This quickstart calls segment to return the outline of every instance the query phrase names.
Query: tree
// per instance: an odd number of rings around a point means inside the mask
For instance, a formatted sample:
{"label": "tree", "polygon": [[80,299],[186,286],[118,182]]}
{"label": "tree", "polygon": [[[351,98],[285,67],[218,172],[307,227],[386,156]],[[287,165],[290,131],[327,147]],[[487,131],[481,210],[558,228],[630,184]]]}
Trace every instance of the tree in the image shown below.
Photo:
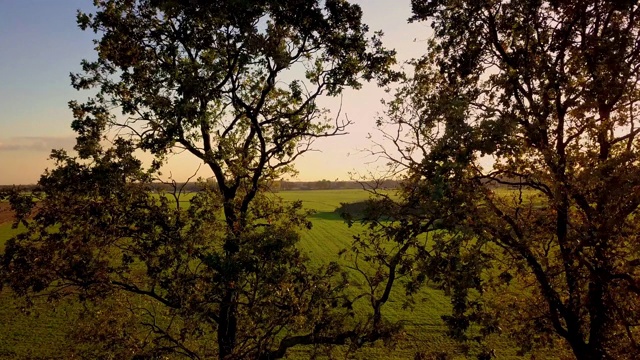
{"label": "tree", "polygon": [[[86,103],[69,102],[75,118],[71,126],[77,133],[76,157],[59,150],[51,154],[58,166],[42,176],[36,196],[42,195],[38,204],[15,195],[14,204],[27,231],[8,242],[2,258],[2,281],[23,297],[44,296],[54,299],[72,296],[111,309],[101,315],[117,326],[111,331],[95,323],[77,335],[85,340],[105,345],[86,356],[95,357],[116,353],[123,357],[155,357],[174,353],[193,358],[217,356],[221,359],[249,358],[270,359],[283,357],[289,348],[300,345],[363,344],[389,334],[380,319],[350,323],[343,279],[334,263],[315,269],[295,246],[299,236],[296,230],[310,226],[299,203],[283,204],[264,194],[269,184],[291,170],[293,161],[308,150],[315,139],[342,134],[348,122],[333,119],[315,103],[320,96],[338,96],[344,88],[359,88],[362,80],[376,80],[383,85],[398,77],[390,69],[394,53],[383,48],[378,35],[368,39],[360,8],[342,0],[243,1],[97,0],[95,14],[78,13],[78,25],[101,36],[96,42],[97,61],[82,61],[83,73],[70,75],[74,88],[98,90]],[[193,197],[188,208],[181,206],[179,187],[169,194],[154,195],[152,182],[164,160],[176,149],[195,156],[212,171],[216,183]],[[132,153],[143,150],[156,158],[148,169]],[[104,139],[112,139],[112,146],[104,146]]]}
{"label": "tree", "polygon": [[[384,152],[406,171],[405,198],[418,202],[445,196],[457,199],[466,212],[462,218],[444,217],[444,226],[466,232],[469,242],[450,241],[448,251],[427,263],[439,265],[439,279],[454,291],[454,314],[446,320],[460,338],[473,322],[482,324],[486,335],[501,329],[515,338],[525,351],[561,339],[578,359],[628,359],[640,357],[640,287],[638,224],[640,178],[638,110],[638,86],[640,66],[640,8],[636,1],[491,1],[413,0],[413,21],[429,21],[435,33],[426,56],[414,62],[416,75],[399,90],[382,122],[391,122],[402,130],[389,136],[400,156],[388,149]],[[483,169],[481,155],[489,155],[494,161],[490,169]],[[430,191],[413,191],[428,186]]]}

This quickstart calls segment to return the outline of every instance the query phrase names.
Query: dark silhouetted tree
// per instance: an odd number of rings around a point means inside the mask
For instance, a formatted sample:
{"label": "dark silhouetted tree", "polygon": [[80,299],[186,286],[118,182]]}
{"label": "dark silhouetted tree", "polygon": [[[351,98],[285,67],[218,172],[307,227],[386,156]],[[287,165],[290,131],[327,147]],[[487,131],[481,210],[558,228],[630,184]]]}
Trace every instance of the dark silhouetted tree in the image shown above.
{"label": "dark silhouetted tree", "polygon": [[[640,357],[640,260],[639,256],[640,154],[638,114],[638,86],[640,66],[640,8],[636,1],[537,1],[529,0],[495,1],[412,0],[414,21],[427,21],[435,31],[425,56],[414,62],[416,75],[399,90],[380,123],[397,125],[399,132],[387,135],[392,145],[381,150],[405,175],[403,206],[446,200],[442,212],[442,226],[466,234],[436,244],[424,261],[425,272],[452,291],[454,314],[445,318],[454,336],[468,340],[472,323],[481,323],[484,335],[501,330],[516,339],[525,351],[561,339],[578,359],[632,359]],[[407,216],[402,228],[417,229],[417,222]],[[481,167],[483,154],[491,158]],[[491,188],[488,184],[502,184],[503,188]],[[447,205],[457,201],[454,211]]]}

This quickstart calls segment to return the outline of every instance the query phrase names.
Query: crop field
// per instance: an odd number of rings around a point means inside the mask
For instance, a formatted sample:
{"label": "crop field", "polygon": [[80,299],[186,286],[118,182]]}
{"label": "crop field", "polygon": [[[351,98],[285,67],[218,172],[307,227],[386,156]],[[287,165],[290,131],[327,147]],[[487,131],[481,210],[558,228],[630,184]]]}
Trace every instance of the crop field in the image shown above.
{"label": "crop field", "polygon": [[9,209],[9,204],[6,202],[0,202],[0,251],[3,251],[6,240],[16,234],[18,230],[12,228],[13,216]]}
{"label": "crop field", "polygon": [[[9,290],[5,289],[0,293],[0,359],[27,358],[43,358],[54,357],[64,349],[66,331],[74,326],[74,318],[78,314],[73,304],[63,304],[53,307],[44,303],[37,303],[32,314],[24,314],[19,311],[21,304],[19,300],[15,300]],[[402,304],[404,295],[401,286],[397,286],[383,311],[390,321],[401,321],[405,333],[393,349],[382,348],[380,343],[358,352],[348,358],[377,359],[411,359],[417,350],[432,352],[443,351],[453,349],[453,342],[446,337],[444,324],[440,317],[450,311],[449,301],[441,291],[428,287],[416,297],[417,303],[414,309],[403,309]],[[355,202],[368,198],[369,194],[361,190],[308,190],[306,191],[284,191],[277,194],[286,201],[302,200],[305,207],[316,211],[312,216],[313,228],[303,233],[300,246],[315,264],[322,264],[337,260],[339,251],[350,246],[352,237],[362,229],[357,225],[349,228],[334,210],[343,202]],[[496,337],[492,345],[496,348],[497,359],[518,359],[516,352],[506,337]],[[0,225],[0,252],[4,247],[4,242],[17,232],[6,221]],[[350,283],[354,290],[363,285],[362,279],[353,274]],[[290,358],[303,359],[309,356],[301,349],[291,353]],[[344,354],[339,354],[337,358],[345,358]]]}
{"label": "crop field", "polygon": [[17,232],[12,228],[11,223],[6,223],[0,224],[0,249],[3,249],[4,246],[4,242],[9,238]]}

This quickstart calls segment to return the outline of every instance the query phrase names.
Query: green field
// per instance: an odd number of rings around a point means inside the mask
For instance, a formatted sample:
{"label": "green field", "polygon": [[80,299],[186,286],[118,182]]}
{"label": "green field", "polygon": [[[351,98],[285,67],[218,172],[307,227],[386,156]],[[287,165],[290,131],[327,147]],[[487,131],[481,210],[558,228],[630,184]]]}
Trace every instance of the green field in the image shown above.
{"label": "green field", "polygon": [[[413,358],[415,352],[426,348],[432,351],[451,349],[451,342],[444,334],[445,328],[440,316],[450,310],[448,299],[439,291],[429,289],[419,296],[420,303],[415,311],[406,310],[402,309],[403,290],[398,286],[383,311],[392,320],[402,321],[407,334],[407,340],[392,351],[377,349],[366,349],[359,354],[359,358],[378,359],[396,358],[401,359]],[[364,200],[370,196],[367,192],[359,190],[317,190],[313,191],[290,191],[277,193],[285,200],[291,200],[302,199],[305,207],[313,209],[317,212],[312,217],[313,229],[303,234],[300,246],[307,251],[311,259],[319,263],[325,263],[336,260],[338,251],[350,247],[352,236],[360,232],[360,227],[356,224],[350,229],[335,210],[342,202],[346,203]],[[353,287],[364,286],[363,280],[354,275],[350,280]]]}
{"label": "green field", "polygon": [[11,223],[3,223],[5,224],[0,224],[0,252],[4,250],[4,245],[7,240],[19,232],[19,229],[13,229]]}
{"label": "green field", "polygon": [[[65,346],[65,330],[74,325],[74,310],[72,305],[60,306],[54,309],[44,304],[36,305],[37,314],[25,315],[18,312],[20,302],[14,300],[6,288],[0,295],[0,358],[40,358],[54,356],[62,352]],[[450,310],[449,300],[440,291],[433,289],[426,289],[416,297],[418,303],[414,311],[402,309],[403,290],[398,286],[383,310],[391,321],[400,321],[404,324],[405,336],[394,349],[383,349],[378,345],[356,353],[355,358],[378,359],[410,359],[417,350],[438,352],[452,349],[453,342],[445,336],[445,327],[440,317]],[[334,211],[342,202],[354,202],[368,198],[368,193],[361,190],[314,190],[312,191],[285,191],[277,194],[287,201],[302,200],[305,207],[316,210],[311,218],[313,225],[312,230],[303,233],[300,245],[308,254],[314,263],[320,264],[335,261],[340,250],[349,247],[353,235],[358,233],[359,229],[357,225],[350,229]],[[515,356],[515,351],[505,338],[498,338],[493,345],[498,359],[521,358]],[[9,224],[0,225],[0,249],[2,249],[5,241],[14,233]],[[354,274],[349,282],[355,290],[364,283]],[[292,352],[291,358],[305,358],[309,356],[302,350]]]}

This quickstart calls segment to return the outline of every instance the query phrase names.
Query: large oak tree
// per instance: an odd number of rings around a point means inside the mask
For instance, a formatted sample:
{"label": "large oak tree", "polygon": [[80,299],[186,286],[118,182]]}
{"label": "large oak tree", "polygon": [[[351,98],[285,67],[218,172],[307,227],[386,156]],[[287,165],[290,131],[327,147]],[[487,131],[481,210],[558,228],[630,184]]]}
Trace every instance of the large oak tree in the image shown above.
{"label": "large oak tree", "polygon": [[434,32],[427,55],[415,62],[415,75],[398,93],[382,122],[395,124],[402,130],[388,137],[401,157],[387,147],[384,153],[406,170],[405,203],[407,207],[441,198],[457,199],[465,211],[462,217],[451,217],[451,208],[443,208],[444,226],[467,234],[462,237],[453,237],[424,255],[424,271],[454,291],[454,314],[446,319],[455,335],[462,339],[471,322],[479,322],[487,334],[501,329],[515,338],[524,349],[561,339],[578,359],[628,359],[640,357],[640,252],[638,213],[640,209],[640,151],[638,115],[638,86],[640,78],[640,8],[636,1],[521,0],[503,1],[412,0],[414,20],[430,22]]}
{"label": "large oak tree", "polygon": [[[7,243],[2,262],[2,280],[21,296],[73,297],[97,304],[86,308],[109,327],[91,322],[76,333],[77,338],[95,344],[84,356],[149,357],[177,354],[192,358],[279,358],[296,345],[349,344],[355,347],[388,334],[380,317],[354,322],[343,289],[346,284],[333,263],[316,269],[296,247],[298,229],[310,226],[299,203],[283,204],[264,194],[268,184],[291,170],[293,161],[308,150],[316,138],[342,134],[347,124],[318,106],[320,96],[337,96],[346,88],[359,88],[362,80],[376,80],[383,85],[392,79],[393,52],[384,49],[377,35],[370,38],[359,7],[342,0],[313,1],[299,0],[252,1],[95,0],[95,13],[78,13],[79,27],[96,32],[97,60],[82,62],[83,72],[70,75],[76,89],[92,89],[97,94],[85,102],[70,102],[75,119],[71,125],[78,134],[75,156],[55,150],[56,167],[44,174],[34,195],[42,195],[35,209],[31,200],[15,195],[12,201],[27,230]],[[184,206],[178,188],[171,194],[154,195],[153,180],[165,159],[178,150],[194,156],[210,170],[214,180]],[[155,158],[147,169],[133,154],[141,150]],[[378,310],[386,300],[376,303]]]}

